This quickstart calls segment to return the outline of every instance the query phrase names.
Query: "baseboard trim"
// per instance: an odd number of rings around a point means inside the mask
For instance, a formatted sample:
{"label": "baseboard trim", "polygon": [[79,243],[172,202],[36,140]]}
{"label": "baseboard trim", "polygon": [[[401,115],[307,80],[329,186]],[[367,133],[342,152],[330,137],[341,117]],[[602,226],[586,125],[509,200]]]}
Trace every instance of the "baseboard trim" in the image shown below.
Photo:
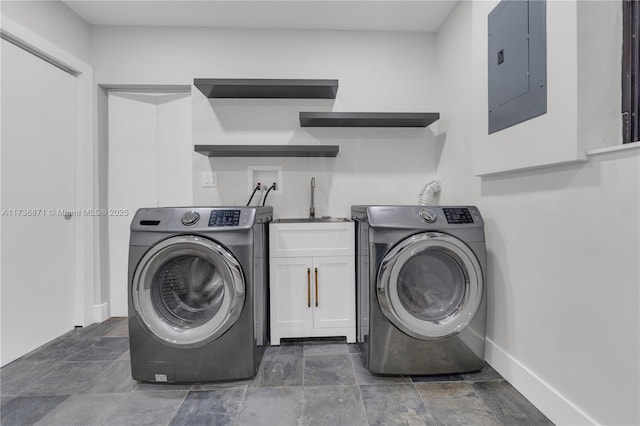
{"label": "baseboard trim", "polygon": [[596,421],[547,383],[499,346],[487,338],[485,350],[485,357],[488,363],[554,423],[560,425],[598,425]]}
{"label": "baseboard trim", "polygon": [[103,322],[104,320],[108,319],[109,315],[109,305],[108,303],[104,303],[102,304],[93,306],[93,322]]}

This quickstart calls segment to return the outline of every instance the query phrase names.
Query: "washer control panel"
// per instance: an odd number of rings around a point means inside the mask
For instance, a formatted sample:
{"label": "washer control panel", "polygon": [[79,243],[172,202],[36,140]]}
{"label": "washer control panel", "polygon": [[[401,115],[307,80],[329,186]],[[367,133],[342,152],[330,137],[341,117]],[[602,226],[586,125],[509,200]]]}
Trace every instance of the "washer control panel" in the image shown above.
{"label": "washer control panel", "polygon": [[473,218],[468,208],[443,208],[443,212],[448,224],[470,224],[474,223]]}
{"label": "washer control panel", "polygon": [[208,225],[210,227],[237,226],[239,226],[240,222],[240,217],[241,211],[234,209],[230,209],[228,210],[212,210],[210,214]]}

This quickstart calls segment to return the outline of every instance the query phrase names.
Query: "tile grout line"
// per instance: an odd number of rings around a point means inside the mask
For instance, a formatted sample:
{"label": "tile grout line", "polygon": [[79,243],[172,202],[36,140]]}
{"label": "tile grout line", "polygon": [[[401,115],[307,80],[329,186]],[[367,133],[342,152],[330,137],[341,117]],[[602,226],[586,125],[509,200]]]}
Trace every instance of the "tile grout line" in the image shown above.
{"label": "tile grout line", "polygon": [[[361,404],[361,409],[363,410],[364,418],[368,425],[371,425],[367,412],[363,397],[362,396],[362,391],[360,381],[356,372],[355,364],[353,360],[353,358],[354,354],[350,354],[350,359],[354,373],[356,381],[356,386],[358,393],[358,397]],[[360,354],[355,354],[355,356],[360,356]]]}
{"label": "tile grout line", "polygon": [[[232,425],[237,425],[238,423],[239,417],[242,410],[243,409],[246,397],[249,388],[249,384],[245,386],[243,394],[239,405],[234,416],[234,418],[232,422]],[[264,356],[263,354],[263,358],[264,360]],[[262,364],[262,359],[261,362]]]}
{"label": "tile grout line", "polygon": [[300,415],[298,419],[298,423],[296,424],[300,425],[303,419],[304,413],[304,409],[305,387],[305,370],[306,358],[305,349],[306,345],[304,343],[302,346],[302,384],[301,389],[302,387],[302,393],[300,411]]}
{"label": "tile grout line", "polygon": [[[493,409],[486,401],[476,390],[473,384],[477,382],[474,381],[472,382],[468,382],[470,388],[474,395],[476,395],[480,401],[484,404],[492,415],[496,420],[500,421],[500,420],[499,416],[495,413]],[[490,381],[497,381],[495,380],[484,380],[485,382]]]}
{"label": "tile grout line", "polygon": [[190,392],[190,390],[186,390],[185,394],[181,401],[177,406],[174,413],[173,414],[169,419],[167,423],[164,424],[167,426],[169,426],[170,425],[172,421],[178,413],[180,409],[180,408],[185,401]]}
{"label": "tile grout line", "polygon": [[303,343],[302,348],[302,386],[304,389],[305,381],[305,371],[306,357],[304,347],[305,349],[305,345]]}
{"label": "tile grout line", "polygon": [[[411,379],[412,384],[418,395],[423,403],[424,406],[427,411],[427,412],[431,417],[437,426],[444,426],[444,424],[441,424],[438,420],[436,416],[432,413],[427,402],[423,396],[417,388],[416,383]],[[423,383],[452,383],[455,381],[448,381],[450,382],[443,381],[441,382],[420,382]]]}

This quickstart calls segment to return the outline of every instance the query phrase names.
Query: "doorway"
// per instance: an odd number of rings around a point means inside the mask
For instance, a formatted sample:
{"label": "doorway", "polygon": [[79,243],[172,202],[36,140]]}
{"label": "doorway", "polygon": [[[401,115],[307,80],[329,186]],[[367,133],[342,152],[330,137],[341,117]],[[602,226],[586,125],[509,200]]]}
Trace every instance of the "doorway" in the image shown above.
{"label": "doorway", "polygon": [[110,90],[108,94],[108,203],[109,308],[111,316],[128,316],[128,264],[129,228],[136,210],[143,207],[190,206],[193,202],[192,177],[191,102],[190,91],[174,92],[143,92]]}

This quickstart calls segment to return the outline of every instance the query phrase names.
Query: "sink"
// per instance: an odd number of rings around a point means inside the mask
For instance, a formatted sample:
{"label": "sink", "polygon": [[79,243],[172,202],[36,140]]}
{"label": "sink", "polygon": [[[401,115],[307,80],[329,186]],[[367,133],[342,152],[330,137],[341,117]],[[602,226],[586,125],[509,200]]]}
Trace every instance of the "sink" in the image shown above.
{"label": "sink", "polygon": [[348,218],[336,217],[330,217],[310,218],[287,218],[277,219],[272,222],[277,223],[320,223],[341,222],[347,222],[352,221]]}

